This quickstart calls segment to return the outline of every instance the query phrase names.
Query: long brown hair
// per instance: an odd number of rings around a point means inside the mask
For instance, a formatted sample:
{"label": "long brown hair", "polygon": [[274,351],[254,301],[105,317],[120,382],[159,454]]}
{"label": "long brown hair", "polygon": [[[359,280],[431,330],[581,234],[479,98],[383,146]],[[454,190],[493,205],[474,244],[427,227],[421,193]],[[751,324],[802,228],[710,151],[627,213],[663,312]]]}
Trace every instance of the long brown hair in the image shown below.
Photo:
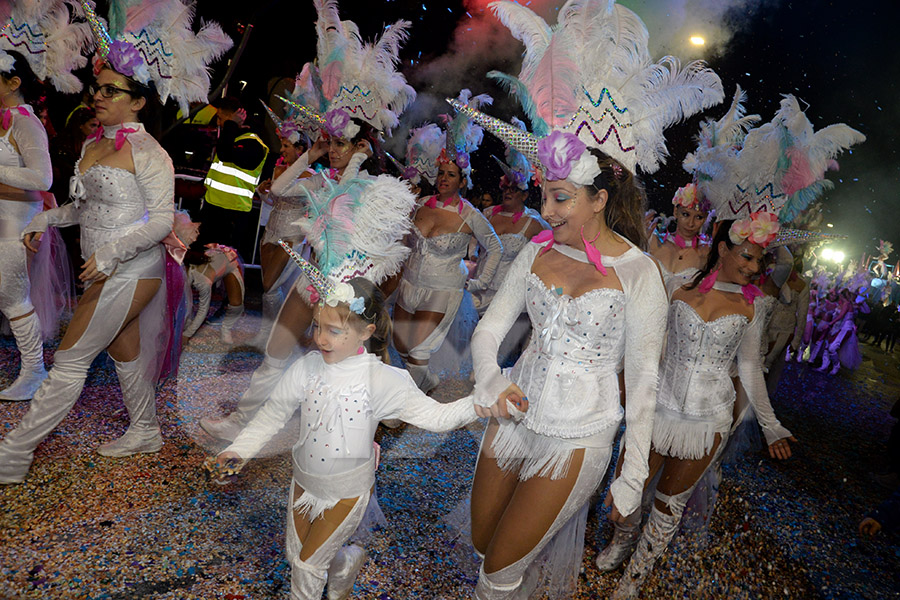
{"label": "long brown hair", "polygon": [[608,199],[605,210],[605,223],[610,229],[623,236],[643,250],[647,250],[647,235],[643,221],[646,208],[646,194],[641,181],[618,161],[597,149],[591,148],[590,153],[597,158],[601,171],[592,184],[595,193],[602,189],[607,191]]}

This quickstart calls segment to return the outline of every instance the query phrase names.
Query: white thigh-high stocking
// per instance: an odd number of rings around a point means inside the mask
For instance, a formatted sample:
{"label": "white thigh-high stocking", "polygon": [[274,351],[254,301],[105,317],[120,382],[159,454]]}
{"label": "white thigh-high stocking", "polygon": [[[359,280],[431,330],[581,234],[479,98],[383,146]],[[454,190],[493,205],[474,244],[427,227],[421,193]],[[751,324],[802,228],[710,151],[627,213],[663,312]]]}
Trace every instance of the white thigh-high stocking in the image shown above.
{"label": "white thigh-high stocking", "polygon": [[242,304],[235,306],[229,304],[226,309],[225,315],[221,324],[220,335],[221,340],[226,343],[233,343],[233,339],[231,331],[244,311],[244,305]]}
{"label": "white thigh-high stocking", "polygon": [[15,338],[21,357],[21,364],[18,376],[12,384],[0,392],[0,400],[13,401],[30,400],[47,375],[43,359],[43,347],[40,322],[32,307],[31,312],[28,316],[16,319],[10,321],[10,327]]}
{"label": "white thigh-high stocking", "polygon": [[495,572],[486,573],[482,564],[475,590],[474,598],[481,600],[518,600],[528,598],[533,586],[522,582],[528,568],[552,539],[556,533],[566,525],[590,499],[604,476],[611,454],[611,447],[604,448],[585,448],[581,468],[575,484],[562,508],[547,531],[535,547],[519,560]]}
{"label": "white thigh-high stocking", "polygon": [[240,398],[236,410],[223,419],[204,418],[200,419],[200,425],[207,433],[216,438],[228,441],[233,441],[268,398],[291,361],[290,357],[283,359],[277,359],[266,354],[262,363],[254,372],[251,378],[249,387]]}
{"label": "white thigh-high stocking", "polygon": [[595,560],[596,565],[601,572],[613,571],[623,564],[634,551],[640,535],[641,510],[637,510],[626,519],[625,523],[613,522],[614,532],[610,543],[600,552]]}
{"label": "white thigh-high stocking", "polygon": [[96,356],[110,345],[119,332],[133,300],[138,281],[118,281],[110,279],[105,282],[96,307],[87,327],[80,337],[70,348],[57,351],[54,356],[54,365],[49,374],[34,395],[28,411],[14,431],[9,432],[0,444],[0,482],[5,483],[23,482],[31,463],[34,450],[64,418],[80,396],[89,367]]}
{"label": "white thigh-high stocking", "polygon": [[669,505],[674,514],[667,514],[661,511],[655,505],[651,510],[650,517],[642,532],[635,551],[612,597],[613,600],[623,600],[637,598],[644,581],[658,558],[665,550],[677,531],[685,505],[693,488],[687,492],[678,495],[678,498],[684,497],[679,510]]}
{"label": "white thigh-high stocking", "polygon": [[98,449],[99,454],[110,457],[122,457],[140,453],[152,453],[160,450],[163,443],[157,418],[155,401],[156,387],[155,382],[149,379],[146,373],[146,368],[142,360],[138,358],[129,362],[114,361],[123,395],[123,401],[129,414],[130,424],[125,434],[116,440],[102,445]]}
{"label": "white thigh-high stocking", "polygon": [[291,495],[288,505],[286,540],[286,553],[291,566],[291,600],[318,600],[321,596],[327,580],[330,588],[334,587],[336,596],[329,589],[328,600],[345,599],[352,589],[356,576],[366,558],[363,550],[361,561],[354,546],[348,546],[346,550],[341,547],[355,532],[363,518],[371,495],[371,491],[362,495],[340,525],[332,533],[305,561],[300,558],[303,547],[296,533],[293,492],[295,487],[291,484]]}
{"label": "white thigh-high stocking", "polygon": [[276,281],[269,290],[262,294],[262,315],[259,331],[252,341],[252,345],[260,347],[264,347],[268,340],[271,331],[280,309],[286,298],[286,294],[284,290],[285,285],[296,273],[293,263],[289,261],[285,266]]}

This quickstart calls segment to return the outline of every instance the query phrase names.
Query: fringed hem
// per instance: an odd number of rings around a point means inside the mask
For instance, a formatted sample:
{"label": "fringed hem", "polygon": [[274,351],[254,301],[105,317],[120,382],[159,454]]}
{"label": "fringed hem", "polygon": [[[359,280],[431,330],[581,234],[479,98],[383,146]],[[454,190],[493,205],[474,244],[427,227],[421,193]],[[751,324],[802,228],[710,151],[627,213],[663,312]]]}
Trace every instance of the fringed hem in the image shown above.
{"label": "fringed hem", "polygon": [[519,481],[525,481],[535,476],[548,477],[554,480],[563,478],[567,474],[573,451],[577,448],[559,439],[548,437],[532,432],[520,424],[504,422],[500,426],[491,446],[496,458],[498,467],[506,473],[517,469]]}
{"label": "fringed hem", "polygon": [[294,501],[292,508],[299,515],[304,515],[311,522],[320,517],[326,511],[334,507],[341,500],[327,500],[319,498],[309,492],[304,490],[300,497]]}
{"label": "fringed hem", "polygon": [[698,460],[710,454],[715,442],[716,433],[723,435],[728,432],[728,424],[720,425],[714,422],[706,421],[691,421],[675,419],[669,417],[663,413],[657,412],[653,423],[652,443],[655,450],[660,454],[683,459]]}

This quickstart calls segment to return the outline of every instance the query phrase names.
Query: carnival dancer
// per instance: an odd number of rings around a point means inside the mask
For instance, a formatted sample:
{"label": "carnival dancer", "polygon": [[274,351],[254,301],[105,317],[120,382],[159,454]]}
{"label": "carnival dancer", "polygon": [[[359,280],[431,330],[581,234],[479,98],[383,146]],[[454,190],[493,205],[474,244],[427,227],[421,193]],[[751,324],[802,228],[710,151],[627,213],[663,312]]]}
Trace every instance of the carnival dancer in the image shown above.
{"label": "carnival dancer", "polygon": [[[723,99],[720,79],[700,62],[683,69],[673,58],[650,62],[645,26],[633,12],[619,5],[598,0],[566,3],[559,11],[559,24],[550,29],[533,11],[513,2],[495,2],[490,7],[527,47],[519,78],[498,74],[516,94],[530,119],[534,135],[454,102],[454,106],[521,151],[543,171],[542,215],[551,227],[520,252],[474,334],[475,400],[479,414],[499,415],[509,397],[528,396],[530,408],[522,423],[489,421],[475,471],[471,500],[472,536],[475,548],[484,558],[475,592],[478,599],[520,598],[530,594],[541,578],[541,570],[529,567],[544,548],[551,548],[550,565],[565,554],[565,581],[551,581],[549,593],[571,597],[579,569],[588,501],[604,476],[623,414],[627,423],[625,461],[621,475],[612,483],[612,519],[620,519],[638,510],[647,466],[666,304],[662,278],[652,259],[645,254],[644,195],[634,170],[655,171],[664,156],[664,127]],[[504,374],[497,363],[497,352],[514,319],[525,308],[536,333],[511,372]],[[626,397],[623,411],[619,373],[622,364]]]}
{"label": "carnival dancer", "polygon": [[[483,137],[483,129],[464,115],[457,114],[446,125],[445,146],[437,161],[436,195],[421,199],[414,218],[413,251],[403,271],[394,312],[394,344],[414,380],[426,392],[435,387],[440,379],[429,368],[430,357],[440,348],[456,316],[466,290],[472,292],[487,289],[502,257],[502,244],[485,216],[460,195],[462,191],[471,188],[471,171],[470,156],[479,146]],[[485,263],[478,277],[467,281],[467,270],[463,262],[473,237],[486,249]],[[459,100],[463,103],[472,102],[474,107],[491,103],[491,97],[483,95],[473,97],[468,89],[460,91]]]}
{"label": "carnival dancer", "polygon": [[[70,71],[86,64],[86,58],[78,52],[90,43],[90,27],[72,23],[66,3],[59,0],[39,4],[33,1],[25,1],[11,5],[7,22],[0,21],[0,198],[0,312],[8,320],[21,357],[19,373],[11,385],[0,391],[0,400],[29,400],[47,375],[44,365],[42,338],[56,336],[58,328],[58,316],[71,284],[71,275],[62,280],[58,273],[67,274],[70,270],[61,240],[55,231],[47,236],[43,250],[36,256],[21,245],[21,235],[27,224],[44,209],[41,192],[49,190],[52,182],[52,171],[46,131],[28,102],[37,100],[41,92],[41,80],[47,80],[62,92],[69,93],[81,90],[81,83]],[[51,275],[33,286],[32,277],[39,271]],[[52,268],[52,263],[59,263],[64,269]]]}
{"label": "carnival dancer", "polygon": [[[139,121],[140,113],[157,99],[174,97],[186,112],[189,100],[204,100],[209,81],[205,64],[228,49],[232,43],[216,24],[207,24],[198,35],[191,32],[190,13],[180,0],[148,5],[134,31],[127,20],[121,32],[108,32],[87,1],[82,3],[100,47],[95,57],[96,80],[91,89],[102,131],[85,145],[72,182],[73,203],[37,215],[25,230],[24,244],[32,249],[48,226],[80,225],[84,264],[79,278],[87,284],[55,357],[53,367],[18,426],[0,442],[0,481],[10,483],[25,480],[35,449],[66,415],[79,397],[92,361],[104,349],[113,357],[131,423],[123,437],[98,447],[100,455],[118,457],[159,450],[163,444],[155,409],[155,383],[173,324],[166,319],[165,251],[161,242],[172,233],[174,202],[174,175],[170,158]],[[160,47],[182,47],[184,54],[176,57],[161,52]]]}
{"label": "carnival dancer", "polygon": [[[363,45],[354,22],[340,20],[337,3],[332,0],[316,0],[318,46],[318,65],[306,64],[298,78],[291,98],[285,99],[307,126],[319,136],[311,148],[272,183],[271,191],[278,196],[307,198],[318,189],[341,183],[345,177],[364,178],[377,175],[380,169],[381,153],[379,140],[381,132],[388,132],[399,123],[399,114],[415,99],[415,92],[396,70],[399,48],[408,35],[409,21],[399,21],[388,28],[377,42]],[[200,424],[205,431],[218,439],[233,440],[271,393],[286,368],[312,321],[312,306],[309,300],[308,281],[300,277],[280,309],[266,345],[263,362],[253,374],[248,390],[241,396],[236,409],[224,418],[202,418]],[[327,154],[330,167],[309,178],[306,173],[310,165]],[[390,267],[373,280],[377,285],[400,269],[401,263],[390,261]],[[321,231],[302,230],[308,238],[317,236]],[[320,74],[327,71],[329,76],[325,80]]]}
{"label": "carnival dancer", "polygon": [[656,229],[652,226],[649,238],[649,253],[656,258],[662,270],[667,285],[674,277],[681,285],[693,278],[705,262],[709,249],[709,239],[702,231],[709,217],[710,207],[709,202],[701,197],[695,184],[690,183],[678,189],[672,201],[676,226],[674,234],[667,231],[661,238],[654,234]]}
{"label": "carnival dancer", "polygon": [[810,287],[801,275],[803,268],[802,258],[798,255],[793,262],[791,272],[781,290],[779,301],[775,306],[767,333],[769,348],[764,363],[768,396],[774,396],[785,362],[791,360],[791,352],[799,349],[806,324],[810,297]]}
{"label": "carnival dancer", "polygon": [[[271,179],[259,184],[257,191],[263,201],[272,206],[260,245],[259,251],[263,290],[262,299],[262,318],[258,332],[251,342],[254,346],[264,347],[276,316],[299,272],[278,244],[279,239],[291,244],[293,248],[300,248],[304,235],[294,223],[305,215],[304,199],[300,196],[279,196],[271,192]],[[309,147],[309,130],[301,120],[292,118],[287,114],[282,118],[278,117],[273,110],[264,104],[267,113],[275,124],[280,144],[280,155],[271,178],[276,179],[302,156]]]}
{"label": "carnival dancer", "polygon": [[371,273],[381,279],[383,267],[375,257],[390,256],[402,260],[410,251],[400,242],[411,226],[410,217],[415,199],[405,184],[388,176],[373,179],[353,178],[314,193],[310,201],[311,218],[322,233],[311,238],[322,273],[284,244],[312,284],[311,299],[315,303],[313,327],[314,349],[289,367],[269,399],[229,447],[217,457],[213,472],[255,456],[299,408],[301,436],[293,450],[293,475],[288,512],[286,552],[291,566],[291,597],[297,600],[319,599],[328,581],[328,599],[347,598],[365,558],[365,549],[355,545],[344,546],[360,524],[370,503],[375,503],[374,485],[377,455],[373,447],[374,435],[380,419],[401,419],[432,431],[445,431],[465,425],[477,418],[471,396],[443,405],[425,396],[405,371],[386,364],[391,324],[380,289],[366,277]]}
{"label": "carnival dancer", "polygon": [[[737,145],[733,139],[710,143],[707,131],[721,131],[721,126],[707,121],[697,150],[684,161],[704,194],[715,207],[718,223],[707,263],[694,280],[674,292],[669,310],[666,352],[661,369],[648,482],[660,473],[650,514],[613,598],[636,598],[648,574],[677,531],[686,504],[701,477],[720,456],[735,422],[735,386],[728,373],[735,357],[740,382],[761,426],[772,457],[786,460],[791,454],[789,441],[797,441],[779,422],[770,405],[763,378],[760,349],[765,332],[765,312],[754,301],[764,294],[749,282],[760,270],[764,250],[780,233],[779,219],[790,221],[826,187],[823,183],[828,162],[844,148],[864,140],[864,136],[843,124],[834,125],[816,134],[793,96],[785,96],[773,121],[751,130]],[[608,570],[623,562],[634,543],[633,531],[641,526],[639,517],[618,528],[609,547],[598,556],[598,565]]]}

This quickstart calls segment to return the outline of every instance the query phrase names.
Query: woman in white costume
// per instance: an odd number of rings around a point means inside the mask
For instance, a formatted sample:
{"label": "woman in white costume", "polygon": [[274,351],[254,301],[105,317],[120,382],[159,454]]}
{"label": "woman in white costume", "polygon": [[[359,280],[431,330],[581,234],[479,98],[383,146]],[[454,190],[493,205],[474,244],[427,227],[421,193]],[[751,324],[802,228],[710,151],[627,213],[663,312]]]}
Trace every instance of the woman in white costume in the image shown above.
{"label": "woman in white costume", "polygon": [[79,278],[87,285],[56,354],[52,371],[35,394],[28,411],[15,430],[9,432],[0,443],[0,482],[21,482],[26,477],[36,447],[58,425],[78,399],[93,359],[105,349],[114,360],[131,425],[123,436],[98,448],[100,455],[118,457],[159,450],[163,444],[155,409],[156,377],[172,326],[165,317],[165,250],[162,242],[172,231],[174,203],[174,174],[170,158],[139,121],[139,114],[152,98],[151,82],[185,105],[209,84],[204,62],[224,52],[231,43],[216,25],[206,25],[202,39],[196,39],[187,21],[183,31],[169,25],[170,10],[184,10],[184,4],[177,2],[157,4],[155,13],[144,13],[138,34],[158,41],[151,48],[169,44],[175,35],[187,50],[193,51],[194,60],[182,59],[165,81],[152,79],[144,62],[156,59],[169,68],[166,57],[135,48],[140,42],[126,23],[120,38],[113,41],[87,2],[84,6],[101,46],[95,59],[96,81],[92,87],[96,113],[102,128],[84,147],[72,181],[73,203],[37,215],[25,231],[24,244],[34,250],[46,227],[80,224],[84,263]]}
{"label": "woman in white costume", "polygon": [[[415,99],[415,93],[403,76],[395,71],[399,47],[406,38],[410,22],[400,21],[387,28],[378,42],[364,45],[357,34],[356,25],[349,21],[341,21],[336,1],[316,0],[318,46],[318,65],[307,64],[297,79],[294,92],[287,101],[310,130],[322,133],[311,148],[272,182],[271,191],[278,196],[308,199],[311,193],[359,178],[372,178],[380,169],[380,132],[389,131],[399,123],[398,115]],[[253,374],[248,390],[241,396],[236,409],[224,418],[202,418],[200,424],[205,431],[218,439],[233,440],[271,393],[293,356],[312,321],[312,307],[309,301],[309,282],[301,276],[283,303],[268,339],[262,364]],[[330,167],[311,176],[308,172],[310,165],[327,154]],[[307,231],[301,229],[308,239],[323,230]],[[319,73],[326,70],[330,76],[325,83]],[[341,205],[335,205],[328,210],[341,211]]]}
{"label": "woman in white costume", "polygon": [[[720,79],[698,62],[683,70],[676,64],[650,62],[644,25],[629,9],[600,1],[568,3],[559,10],[559,24],[551,29],[528,9],[512,2],[495,2],[491,7],[527,48],[520,78],[503,77],[519,98],[532,123],[533,135],[454,103],[541,167],[544,181],[542,215],[551,227],[520,252],[474,334],[475,401],[481,414],[502,415],[507,398],[528,396],[529,413],[518,423],[490,421],[481,446],[472,489],[472,536],[475,548],[484,558],[474,596],[483,600],[522,598],[533,592],[542,572],[530,566],[555,535],[554,551],[566,551],[566,581],[552,586],[550,592],[571,597],[579,568],[588,502],[603,478],[623,415],[627,424],[624,469],[612,484],[612,519],[618,520],[638,510],[646,473],[658,367],[665,324],[666,296],[659,269],[641,249],[646,243],[643,191],[634,174],[637,167],[652,173],[663,157],[665,126],[722,99]],[[535,332],[525,352],[507,375],[497,365],[497,349],[521,310],[527,310]],[[665,102],[670,93],[679,96],[680,102]],[[680,89],[669,87],[675,79],[685,84]],[[627,393],[623,407],[621,380]],[[623,55],[641,58],[623,62]],[[658,77],[660,68],[671,76]]]}
{"label": "woman in white costume", "polygon": [[[0,312],[8,320],[21,356],[21,364],[17,378],[10,386],[0,391],[0,400],[29,400],[46,376],[43,360],[42,337],[55,337],[61,300],[67,300],[70,281],[45,280],[32,287],[32,277],[39,272],[53,273],[45,264],[35,264],[32,259],[46,261],[51,256],[51,240],[58,241],[58,233],[46,238],[44,250],[36,257],[21,245],[21,235],[27,224],[44,208],[41,192],[48,190],[53,180],[46,131],[27,101],[37,99],[41,92],[40,81],[46,81],[62,93],[78,93],[83,85],[70,71],[84,66],[88,61],[80,52],[90,41],[90,28],[85,24],[72,24],[69,8],[62,0],[50,0],[39,4],[34,0],[24,0],[11,4],[6,14],[7,22],[0,21],[0,178]],[[62,261],[69,262],[63,251],[59,254]],[[61,290],[66,298],[56,297]]]}
{"label": "woman in white costume", "polygon": [[[465,290],[474,291],[486,289],[493,277],[502,256],[502,245],[486,217],[461,196],[462,191],[471,187],[470,153],[477,149],[483,137],[482,129],[463,115],[457,115],[447,124],[445,149],[437,159],[436,195],[420,199],[413,221],[412,245],[413,251],[403,271],[394,311],[394,346],[406,363],[406,368],[423,391],[430,391],[440,380],[429,368],[430,358],[440,347],[447,335],[459,309]],[[473,237],[486,249],[485,264],[477,279],[466,280],[468,272],[463,262]],[[487,95],[472,97],[470,90],[462,90],[459,97],[463,103],[471,101],[476,106],[492,102]]]}
{"label": "woman in white costume", "polygon": [[[666,352],[660,370],[660,381],[654,421],[648,485],[659,472],[651,513],[638,538],[640,513],[617,525],[612,541],[597,557],[598,567],[605,571],[618,567],[635,550],[612,598],[636,598],[655,562],[676,533],[689,498],[710,465],[716,465],[736,423],[740,422],[731,367],[736,358],[739,381],[764,433],[772,458],[785,459],[791,456],[790,441],[797,441],[780,423],[772,410],[763,377],[761,350],[768,314],[756,300],[765,295],[750,282],[760,272],[764,250],[781,231],[779,219],[792,219],[814,199],[827,162],[842,148],[863,138],[847,126],[837,126],[814,141],[811,127],[793,97],[787,96],[773,121],[744,134],[745,123],[739,118],[708,121],[701,127],[700,147],[685,160],[685,167],[694,173],[701,192],[713,204],[718,219],[707,263],[691,282],[672,291],[669,309]],[[779,156],[793,160],[793,168],[776,170]]]}
{"label": "woman in white costume", "polygon": [[661,238],[656,235],[653,227],[649,239],[649,252],[656,259],[662,270],[664,279],[668,285],[673,278],[683,283],[692,279],[704,264],[709,250],[709,238],[703,234],[702,230],[707,221],[710,209],[709,202],[701,198],[695,185],[691,183],[678,189],[672,201],[676,226],[674,234],[667,232]]}

